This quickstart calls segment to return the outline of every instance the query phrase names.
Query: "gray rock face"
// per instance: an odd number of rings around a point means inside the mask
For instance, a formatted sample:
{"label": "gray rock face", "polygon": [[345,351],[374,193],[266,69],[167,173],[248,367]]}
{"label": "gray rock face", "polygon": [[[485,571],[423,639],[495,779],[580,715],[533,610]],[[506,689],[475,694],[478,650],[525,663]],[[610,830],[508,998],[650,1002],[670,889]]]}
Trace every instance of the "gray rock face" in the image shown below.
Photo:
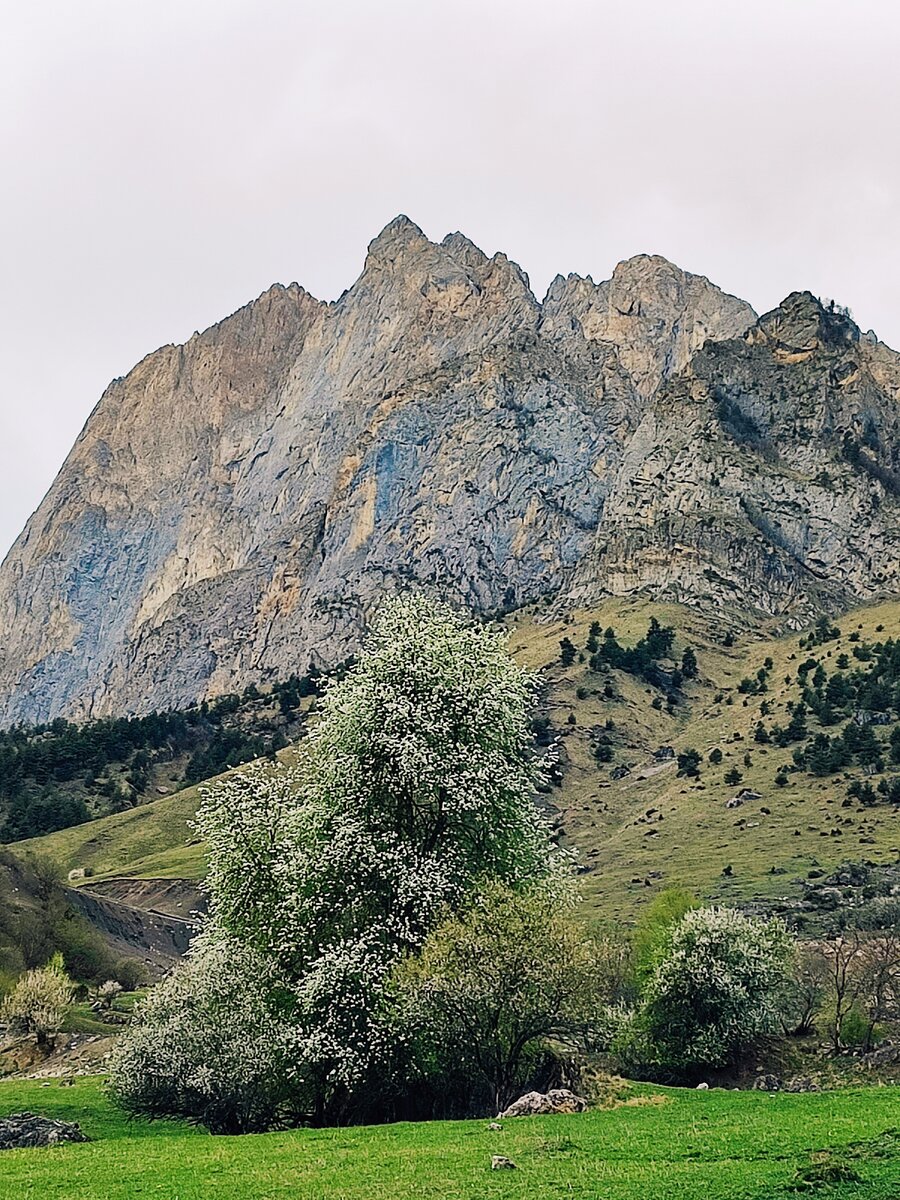
{"label": "gray rock face", "polygon": [[594,547],[579,563],[568,596],[581,604],[605,594],[647,589],[661,596],[736,612],[795,613],[799,620],[824,606],[834,607],[895,593],[900,585],[900,472],[900,357],[880,344],[871,345],[845,316],[825,309],[808,293],[794,293],[738,339],[705,344],[685,369],[662,386],[626,448],[608,494]]}
{"label": "gray rock face", "polygon": [[898,356],[807,296],[793,297],[758,323],[747,305],[659,258],[642,256],[619,265],[608,283],[558,277],[540,305],[521,270],[500,253],[490,259],[459,233],[434,244],[401,216],[372,242],[361,278],[336,303],[321,303],[296,286],[280,286],[181,347],[163,347],[107,389],[45,498],[0,569],[0,722],[162,709],[344,658],[355,649],[368,612],[384,593],[406,586],[431,588],[484,612],[550,595],[563,605],[634,590],[767,612],[800,612],[812,601],[873,596],[896,586]]}

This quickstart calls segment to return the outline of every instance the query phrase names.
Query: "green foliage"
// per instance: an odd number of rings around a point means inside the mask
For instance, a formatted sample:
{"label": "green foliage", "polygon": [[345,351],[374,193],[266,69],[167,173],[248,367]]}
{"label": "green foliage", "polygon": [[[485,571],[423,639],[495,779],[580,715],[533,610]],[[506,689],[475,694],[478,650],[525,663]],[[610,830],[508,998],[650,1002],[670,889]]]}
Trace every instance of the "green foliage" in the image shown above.
{"label": "green foliage", "polygon": [[575,1048],[584,1046],[602,994],[597,948],[575,922],[568,899],[556,888],[533,888],[523,893],[492,885],[469,908],[434,929],[418,954],[408,956],[394,970],[390,986],[393,1022],[411,1046],[409,1070],[418,1087],[423,1083],[446,1103],[461,1102],[470,1111],[499,1110],[534,1083],[535,1068],[547,1054],[548,1038]]}
{"label": "green foliage", "polygon": [[125,992],[133,992],[147,981],[147,972],[145,966],[140,960],[133,958],[122,958],[116,962],[114,969],[114,977]]}
{"label": "green foliage", "polygon": [[677,754],[677,762],[678,774],[691,778],[698,777],[700,773],[699,769],[702,761],[699,751],[693,748],[687,748]]}
{"label": "green foliage", "polygon": [[[272,728],[270,720],[255,717],[254,709],[266,701],[256,688],[247,688],[243,697],[229,694],[182,711],[156,712],[143,717],[109,718],[76,723],[61,718],[36,726],[20,725],[0,733],[0,842],[15,842],[84,823],[92,817],[129,808],[150,788],[152,766],[186,757],[185,782],[193,783],[266,754],[287,744],[283,728]],[[301,698],[314,693],[318,685],[316,677],[292,678],[273,685],[268,702],[277,702],[283,723],[295,721]]]}
{"label": "green foliage", "polygon": [[661,625],[655,617],[650,619],[647,633],[631,649],[620,646],[611,627],[606,630],[601,644],[590,660],[591,669],[597,671],[611,667],[642,678],[655,686],[668,687],[672,678],[659,666],[660,660],[671,658],[674,646],[675,628]]}
{"label": "green foliage", "polygon": [[882,1031],[873,1025],[860,1003],[853,1003],[843,1016],[840,1025],[840,1041],[842,1046],[849,1048],[863,1048],[868,1050],[884,1036]]}
{"label": "green foliage", "polygon": [[642,910],[636,923],[632,937],[635,977],[640,988],[648,981],[666,945],[673,928],[686,914],[699,906],[699,900],[689,890],[681,888],[667,888],[662,891]]}
{"label": "green foliage", "polygon": [[73,910],[63,888],[59,872],[53,861],[31,854],[24,863],[7,852],[0,850],[0,966],[18,975],[24,969],[39,967],[60,953],[68,973],[78,981],[97,982],[109,977],[113,964],[101,938],[81,916]]}
{"label": "green foliage", "polygon": [[577,656],[577,649],[568,637],[563,637],[560,641],[560,662],[563,667],[569,667],[574,663]]}

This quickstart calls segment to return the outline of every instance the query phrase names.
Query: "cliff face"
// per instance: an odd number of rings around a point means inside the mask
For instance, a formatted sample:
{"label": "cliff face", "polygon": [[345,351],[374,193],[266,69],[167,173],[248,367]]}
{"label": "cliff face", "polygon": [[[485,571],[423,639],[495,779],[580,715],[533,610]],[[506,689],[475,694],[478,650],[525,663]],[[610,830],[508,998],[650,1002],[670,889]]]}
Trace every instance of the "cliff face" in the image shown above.
{"label": "cliff face", "polygon": [[540,305],[521,270],[500,254],[490,259],[458,233],[434,245],[406,218],[397,218],[372,242],[360,280],[334,304],[320,303],[296,286],[278,287],[182,347],[164,347],[110,386],[0,572],[0,717],[4,722],[151,710],[342,659],[354,648],[369,608],[385,592],[410,583],[434,588],[482,611],[517,605],[546,594],[565,604],[634,588],[772,613],[881,593],[897,586],[897,401],[900,359],[804,294],[757,322],[749,306],[659,258],[642,256],[619,265],[608,283],[559,276]]}
{"label": "cliff face", "polygon": [[706,344],[685,369],[661,388],[630,442],[615,474],[593,548],[579,562],[567,596],[583,604],[599,594],[647,590],[676,600],[730,607],[733,613],[796,613],[798,617],[900,591],[900,357],[873,339],[862,338],[850,319],[824,308],[810,293],[794,293],[738,339]]}

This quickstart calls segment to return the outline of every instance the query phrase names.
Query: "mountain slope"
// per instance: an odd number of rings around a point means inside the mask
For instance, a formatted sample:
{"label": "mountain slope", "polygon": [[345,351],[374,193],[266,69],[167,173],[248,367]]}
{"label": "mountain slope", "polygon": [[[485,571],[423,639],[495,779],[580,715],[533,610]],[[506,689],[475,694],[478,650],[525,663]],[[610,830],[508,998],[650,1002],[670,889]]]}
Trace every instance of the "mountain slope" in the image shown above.
{"label": "mountain slope", "polygon": [[634,592],[705,607],[740,623],[773,613],[796,623],[819,611],[895,594],[900,570],[900,357],[803,292],[757,322],[750,306],[656,256],[622,262],[608,282],[559,276],[539,304],[522,272],[501,253],[489,258],[458,232],[436,244],[401,216],[372,241],[361,278],[334,304],[320,303],[295,285],[275,289],[182,347],[164,347],[108,388],[43,503],[0,568],[0,723],[143,712],[174,707],[343,660],[355,649],[369,610],[386,591],[408,586],[434,589],[478,611],[510,610],[549,597],[556,614]]}
{"label": "mountain slope", "polygon": [[896,594],[900,583],[900,357],[865,337],[845,315],[825,308],[809,293],[794,293],[739,339],[709,343],[692,358],[688,367],[661,388],[628,445],[610,488],[595,544],[579,563],[568,596],[582,605],[604,594],[649,590],[659,596],[731,610],[734,614],[791,612],[800,619],[878,596]]}
{"label": "mountain slope", "polygon": [[278,288],[182,347],[164,347],[111,385],[0,573],[0,718],[6,721],[92,716],[183,706],[201,697],[343,658],[357,640],[367,606],[385,589],[409,580],[440,588],[477,609],[511,607],[559,589],[592,540],[615,468],[655,386],[709,336],[734,336],[754,319],[748,306],[657,258],[622,263],[609,285],[574,278],[558,283],[542,310],[521,271],[501,254],[489,259],[458,233],[434,245],[406,218],[398,218],[371,245],[361,278],[334,304],[321,304],[297,287]]}
{"label": "mountain slope", "polygon": [[[785,745],[755,741],[756,726],[784,727],[803,696],[804,665],[812,656],[828,676],[872,668],[867,647],[900,634],[900,603],[890,602],[857,610],[839,620],[840,634],[813,648],[804,649],[808,635],[745,634],[729,645],[720,622],[695,610],[636,599],[610,599],[601,606],[552,623],[532,611],[509,615],[510,649],[518,660],[541,672],[546,684],[540,728],[559,745],[560,773],[546,798],[565,843],[577,850],[585,896],[599,915],[627,920],[662,887],[685,886],[707,899],[735,902],[782,899],[789,908],[804,900],[810,876],[817,879],[848,861],[884,867],[900,863],[900,804],[877,792],[874,802],[848,799],[851,781],[900,781],[900,763],[889,758],[890,730],[898,727],[896,707],[889,709],[889,723],[875,727],[885,760],[873,774],[857,760],[821,776],[796,766],[794,752],[824,727],[810,711],[805,737]],[[14,846],[16,854],[39,849],[69,869],[90,868],[97,878],[116,876],[202,878],[203,850],[190,826],[199,798],[196,787],[131,810]],[[635,645],[653,617],[676,630],[675,658],[689,645],[696,651],[699,673],[672,690],[673,661],[662,665],[661,686],[617,668],[591,667],[590,628],[613,626],[623,645]],[[697,778],[679,775],[675,753],[692,748],[702,756]],[[577,648],[574,662],[560,663],[560,641],[565,637]],[[764,690],[747,691],[746,679],[759,681],[760,670],[768,681]],[[846,716],[826,728],[835,736]],[[752,794],[733,802],[745,788]],[[604,741],[609,753],[597,755]]]}

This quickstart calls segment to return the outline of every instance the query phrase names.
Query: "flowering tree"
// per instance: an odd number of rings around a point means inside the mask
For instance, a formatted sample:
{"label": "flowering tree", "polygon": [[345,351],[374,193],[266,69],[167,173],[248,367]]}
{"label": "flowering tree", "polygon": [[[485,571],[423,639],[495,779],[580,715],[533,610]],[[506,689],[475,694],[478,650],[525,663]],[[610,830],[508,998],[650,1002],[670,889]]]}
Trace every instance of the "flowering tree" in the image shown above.
{"label": "flowering tree", "polygon": [[22,1033],[32,1033],[36,1035],[38,1046],[47,1047],[61,1027],[74,997],[75,986],[65,971],[61,954],[56,954],[44,967],[27,971],[19,980],[0,1008],[0,1018]]}
{"label": "flowering tree", "polygon": [[208,847],[211,926],[260,955],[283,982],[276,1008],[296,1030],[291,1066],[297,1090],[307,1094],[308,1114],[314,1121],[348,1115],[365,1079],[392,1053],[379,1015],[386,979],[395,960],[420,946],[437,921],[461,907],[487,880],[520,887],[551,872],[551,844],[533,798],[539,779],[528,726],[535,681],[510,659],[501,635],[443,605],[411,596],[388,603],[377,618],[359,663],[326,690],[320,722],[304,742],[296,766],[258,765],[208,789],[197,823]]}
{"label": "flowering tree", "polygon": [[655,966],[644,993],[640,1022],[656,1056],[663,1065],[684,1068],[724,1065],[733,1060],[761,1034],[776,1029],[781,993],[787,982],[792,960],[792,943],[781,920],[761,921],[727,908],[707,908],[687,912],[673,930],[668,946]]}
{"label": "flowering tree", "polygon": [[123,990],[121,984],[116,980],[109,979],[100,984],[96,991],[96,999],[101,1008],[105,1010],[111,1010],[117,998]]}

